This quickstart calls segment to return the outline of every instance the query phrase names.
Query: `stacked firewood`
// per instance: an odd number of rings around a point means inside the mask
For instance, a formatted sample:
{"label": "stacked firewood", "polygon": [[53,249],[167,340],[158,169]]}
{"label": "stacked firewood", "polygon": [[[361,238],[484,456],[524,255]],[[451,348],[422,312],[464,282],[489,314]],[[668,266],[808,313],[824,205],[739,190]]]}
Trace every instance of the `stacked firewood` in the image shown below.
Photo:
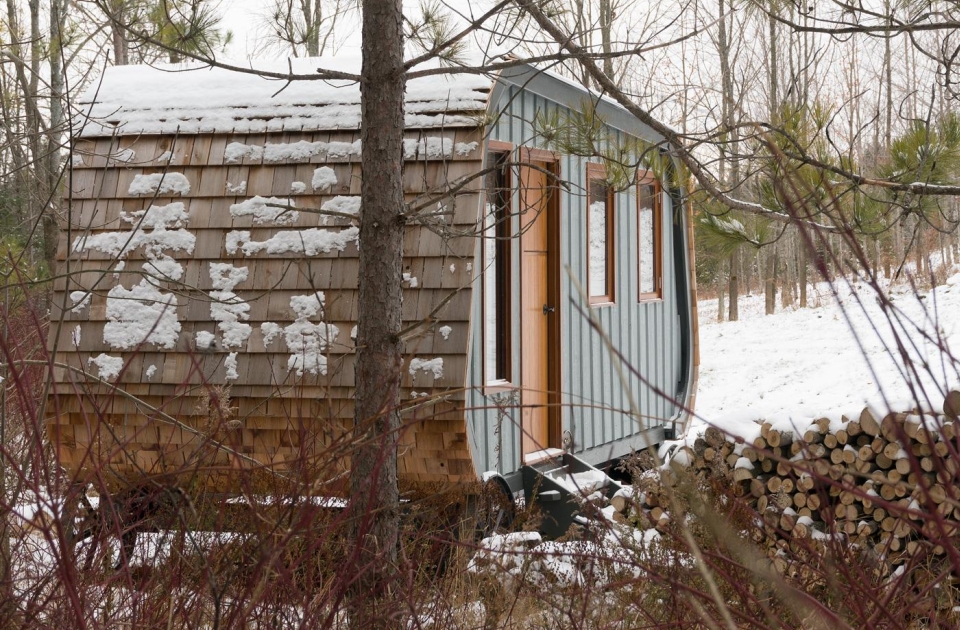
{"label": "stacked firewood", "polygon": [[[758,516],[754,539],[768,547],[778,569],[785,570],[782,549],[825,545],[831,538],[857,543],[860,549],[871,550],[889,571],[920,551],[938,556],[948,553],[950,544],[960,544],[960,391],[949,392],[940,412],[891,413],[879,418],[868,407],[856,418],[843,417],[840,423],[821,418],[806,427],[787,430],[765,423],[759,425],[759,435],[750,442],[710,427],[693,445],[673,454],[672,461],[692,471],[698,479],[732,481],[732,492],[754,508]],[[643,526],[668,526],[677,466],[642,476],[631,490],[619,493],[611,502],[620,514]]]}

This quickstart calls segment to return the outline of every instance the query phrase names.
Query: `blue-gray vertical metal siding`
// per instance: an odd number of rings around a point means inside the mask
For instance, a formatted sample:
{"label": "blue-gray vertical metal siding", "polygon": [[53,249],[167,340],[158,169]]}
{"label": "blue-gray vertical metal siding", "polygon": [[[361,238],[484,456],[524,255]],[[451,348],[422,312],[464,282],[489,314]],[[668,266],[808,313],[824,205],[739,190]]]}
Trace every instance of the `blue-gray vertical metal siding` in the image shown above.
{"label": "blue-gray vertical metal siding", "polygon": [[[676,268],[673,232],[674,228],[674,208],[669,195],[662,193],[662,235],[663,295],[661,300],[638,302],[638,213],[635,187],[615,195],[615,305],[590,308],[580,294],[571,276],[586,288],[587,237],[586,232],[586,159],[564,154],[559,159],[560,177],[570,185],[560,196],[560,258],[561,370],[562,430],[569,430],[574,438],[574,452],[581,453],[622,442],[654,426],[663,425],[682,410],[673,399],[682,380],[681,337],[686,320],[678,307],[676,274],[688,271]],[[511,406],[498,410],[493,398],[483,395],[482,284],[482,246],[478,245],[474,268],[478,271],[477,290],[473,292],[472,329],[467,372],[467,423],[469,439],[477,470],[509,474],[521,468],[519,409]],[[490,125],[489,138],[521,146],[541,146],[531,124],[538,111],[548,112],[564,106],[514,84],[499,91],[493,110],[500,113]],[[514,316],[512,329],[513,375],[520,375],[520,297],[519,282],[512,289]],[[624,363],[612,355],[584,313],[592,312],[613,346],[623,355]],[[519,239],[512,240],[513,278],[519,279]],[[630,414],[631,397],[644,419],[640,422]],[[628,385],[624,389],[618,371],[621,367]],[[513,233],[518,232],[519,220],[513,217]],[[650,385],[630,372],[635,368]],[[657,389],[669,394],[665,397],[655,393]]]}

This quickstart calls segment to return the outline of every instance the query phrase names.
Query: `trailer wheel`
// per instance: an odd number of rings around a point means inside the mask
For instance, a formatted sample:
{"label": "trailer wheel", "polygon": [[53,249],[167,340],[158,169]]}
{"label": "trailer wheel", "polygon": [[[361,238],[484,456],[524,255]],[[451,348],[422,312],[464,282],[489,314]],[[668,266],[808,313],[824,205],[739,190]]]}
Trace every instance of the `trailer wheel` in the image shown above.
{"label": "trailer wheel", "polygon": [[482,538],[508,531],[514,522],[516,515],[516,507],[512,492],[503,476],[497,475],[491,475],[482,483],[476,506],[476,533],[478,538]]}

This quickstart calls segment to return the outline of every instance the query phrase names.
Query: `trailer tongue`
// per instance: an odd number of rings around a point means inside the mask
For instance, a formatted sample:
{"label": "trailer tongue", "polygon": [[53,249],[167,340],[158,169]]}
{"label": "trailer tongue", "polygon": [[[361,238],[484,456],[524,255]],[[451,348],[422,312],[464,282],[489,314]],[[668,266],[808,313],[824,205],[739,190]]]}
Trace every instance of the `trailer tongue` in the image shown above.
{"label": "trailer tongue", "polygon": [[597,492],[609,498],[623,487],[601,470],[568,453],[564,453],[522,467],[522,481],[526,506],[538,505],[543,517],[539,530],[550,540],[564,535],[574,523],[587,528],[588,521],[581,512],[585,499]]}

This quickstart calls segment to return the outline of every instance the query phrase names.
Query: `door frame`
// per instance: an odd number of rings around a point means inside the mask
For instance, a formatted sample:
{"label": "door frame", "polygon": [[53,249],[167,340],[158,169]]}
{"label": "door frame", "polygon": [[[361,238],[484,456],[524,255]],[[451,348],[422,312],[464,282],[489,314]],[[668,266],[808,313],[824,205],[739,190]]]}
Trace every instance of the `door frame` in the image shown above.
{"label": "door frame", "polygon": [[[563,349],[561,338],[563,307],[561,303],[560,276],[561,215],[560,158],[555,152],[529,147],[518,147],[518,168],[522,168],[526,162],[541,162],[548,172],[547,178],[549,194],[544,212],[547,223],[547,274],[546,285],[548,302],[556,309],[547,320],[547,355],[546,359],[547,381],[547,442],[543,448],[560,448],[562,432],[561,385],[562,373],[561,358]],[[517,275],[521,280],[520,291],[524,290],[522,283],[522,267]],[[523,330],[522,311],[520,307],[520,330]],[[519,265],[523,265],[523,255],[517,257]],[[521,376],[524,357],[521,351]],[[524,456],[521,439],[521,462]],[[516,181],[520,181],[519,172]]]}

